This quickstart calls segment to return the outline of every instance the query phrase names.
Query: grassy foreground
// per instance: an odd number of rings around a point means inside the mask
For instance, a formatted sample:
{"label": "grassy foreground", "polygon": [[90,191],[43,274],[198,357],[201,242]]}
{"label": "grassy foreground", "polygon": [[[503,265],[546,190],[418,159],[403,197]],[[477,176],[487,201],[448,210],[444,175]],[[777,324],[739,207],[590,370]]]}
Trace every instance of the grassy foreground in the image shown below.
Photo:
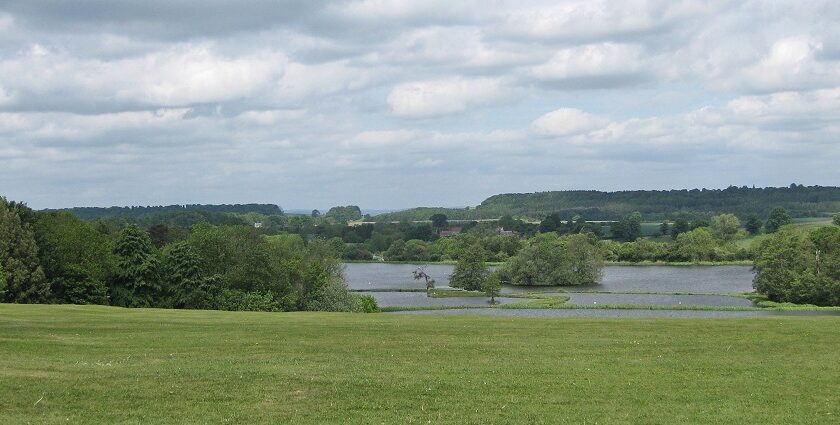
{"label": "grassy foreground", "polygon": [[398,316],[382,314],[264,313],[177,311],[81,306],[29,306],[0,304],[0,424],[46,423],[390,423],[524,423],[730,423],[805,424],[838,422],[840,411],[840,317],[816,317],[725,319],[552,319],[469,316]]}

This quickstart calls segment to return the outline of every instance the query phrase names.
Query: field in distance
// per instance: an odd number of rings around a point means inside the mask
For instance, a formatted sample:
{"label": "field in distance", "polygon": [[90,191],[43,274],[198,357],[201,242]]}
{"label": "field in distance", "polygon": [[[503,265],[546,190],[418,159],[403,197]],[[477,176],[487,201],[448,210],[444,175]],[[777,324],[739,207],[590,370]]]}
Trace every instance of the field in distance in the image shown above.
{"label": "field in distance", "polygon": [[573,319],[499,318],[479,316],[403,316],[379,314],[301,313],[261,313],[127,309],[96,306],[0,305],[0,423],[458,423],[731,423],[795,424],[836,423],[840,413],[840,317],[820,317],[713,319]]}

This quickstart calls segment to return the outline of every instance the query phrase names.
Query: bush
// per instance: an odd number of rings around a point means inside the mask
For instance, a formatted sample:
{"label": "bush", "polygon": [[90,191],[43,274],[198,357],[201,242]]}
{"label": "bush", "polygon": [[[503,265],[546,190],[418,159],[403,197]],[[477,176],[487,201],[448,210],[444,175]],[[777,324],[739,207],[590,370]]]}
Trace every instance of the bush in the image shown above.
{"label": "bush", "polygon": [[377,302],[373,296],[369,295],[362,295],[358,296],[361,306],[363,312],[368,313],[373,313],[380,312]]}
{"label": "bush", "polygon": [[330,280],[310,293],[307,297],[303,304],[303,310],[312,311],[354,312],[362,312],[364,308],[360,297],[350,292],[346,284],[343,280],[335,279]]}

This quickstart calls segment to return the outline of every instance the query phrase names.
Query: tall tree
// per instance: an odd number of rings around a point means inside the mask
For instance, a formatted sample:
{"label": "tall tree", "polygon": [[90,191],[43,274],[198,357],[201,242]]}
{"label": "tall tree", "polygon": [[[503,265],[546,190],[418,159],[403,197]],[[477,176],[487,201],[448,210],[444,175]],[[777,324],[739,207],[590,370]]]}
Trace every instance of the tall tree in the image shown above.
{"label": "tall tree", "polygon": [[450,286],[475,291],[482,290],[489,273],[488,269],[485,263],[486,253],[480,244],[473,244],[462,254],[458,261],[450,278]]}
{"label": "tall tree", "polygon": [[789,224],[792,222],[791,218],[786,209],[782,207],[776,207],[771,211],[768,219],[765,225],[765,231],[768,233],[774,233],[779,230],[783,226]]}
{"label": "tall tree", "polygon": [[176,308],[203,309],[209,309],[216,308],[216,300],[222,289],[221,284],[218,279],[210,280],[203,278],[200,271],[201,260],[187,242],[178,242],[168,246],[165,251],[164,262],[164,269],[172,299],[172,306]]}
{"label": "tall tree", "polygon": [[113,269],[113,256],[108,238],[91,225],[68,212],[42,212],[37,214],[34,232],[38,248],[39,260],[50,283],[52,302],[80,304],[103,304],[107,302],[106,282]]}
{"label": "tall tree", "polygon": [[729,242],[735,239],[738,233],[741,223],[737,216],[733,214],[721,214],[712,217],[711,221],[710,228],[715,237],[725,242]]}
{"label": "tall tree", "polygon": [[114,249],[117,262],[116,272],[111,282],[110,293],[112,303],[119,306],[138,307],[146,307],[155,306],[159,302],[163,287],[160,282],[159,269],[159,261],[154,248],[147,232],[132,224],[123,229],[117,238]]}
{"label": "tall tree", "polygon": [[661,236],[667,236],[669,233],[670,229],[670,225],[668,221],[666,220],[661,223],[659,228]]}
{"label": "tall tree", "polygon": [[34,220],[34,213],[23,204],[7,202],[5,198],[0,197],[0,262],[4,271],[5,279],[5,298],[6,302],[25,303],[41,303],[47,301],[50,293],[49,284],[39,263],[36,243],[31,224]]}
{"label": "tall tree", "polygon": [[490,303],[495,305],[495,297],[498,297],[500,294],[501,286],[501,282],[498,273],[492,272],[488,276],[484,281],[482,289],[485,293],[486,296],[490,298]]}
{"label": "tall tree", "polygon": [[761,219],[755,214],[750,214],[747,219],[745,226],[745,230],[751,235],[755,235],[759,233],[762,227]]}
{"label": "tall tree", "polygon": [[691,230],[690,224],[685,218],[680,218],[675,221],[671,231],[671,237],[676,240],[679,235],[688,231]]}

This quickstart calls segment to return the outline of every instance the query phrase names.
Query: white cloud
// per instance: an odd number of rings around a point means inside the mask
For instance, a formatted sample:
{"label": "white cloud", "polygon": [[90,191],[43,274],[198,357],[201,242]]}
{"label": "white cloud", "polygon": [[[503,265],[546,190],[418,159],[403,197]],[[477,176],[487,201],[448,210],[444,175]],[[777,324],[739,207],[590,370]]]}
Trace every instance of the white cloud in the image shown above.
{"label": "white cloud", "polygon": [[569,136],[589,132],[604,127],[609,123],[608,119],[587,113],[578,109],[570,108],[561,108],[548,113],[540,117],[533,122],[533,128],[538,134],[550,136]]}
{"label": "white cloud", "polygon": [[777,40],[771,47],[768,53],[757,63],[744,70],[741,77],[744,85],[759,91],[771,91],[805,89],[840,83],[840,61],[822,61],[817,57],[823,49],[823,43],[816,39],[805,36],[795,36]]}
{"label": "white cloud", "polygon": [[406,83],[395,86],[387,97],[387,101],[394,115],[406,118],[428,118],[461,113],[470,108],[480,107],[501,100],[506,94],[506,90],[499,79],[483,78],[472,79],[458,78],[451,78],[440,80]]}
{"label": "white cloud", "polygon": [[549,81],[555,81],[570,80],[574,83],[586,85],[622,84],[622,79],[627,80],[639,79],[644,68],[642,58],[643,54],[641,46],[635,45],[608,43],[586,45],[559,50],[548,62],[532,68],[533,75],[540,80]]}

